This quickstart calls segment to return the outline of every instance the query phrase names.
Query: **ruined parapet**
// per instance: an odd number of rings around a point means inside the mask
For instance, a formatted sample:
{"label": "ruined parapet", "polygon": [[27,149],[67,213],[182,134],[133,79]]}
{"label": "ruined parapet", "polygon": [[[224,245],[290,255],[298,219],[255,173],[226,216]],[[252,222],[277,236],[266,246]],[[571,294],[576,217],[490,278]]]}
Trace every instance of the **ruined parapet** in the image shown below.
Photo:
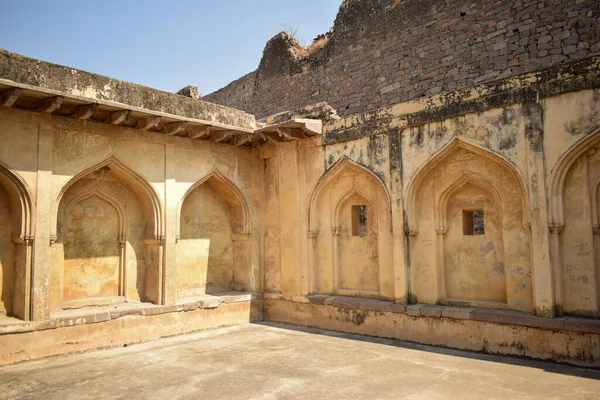
{"label": "ruined parapet", "polygon": [[197,86],[189,85],[179,90],[177,93],[179,95],[191,98],[197,100],[202,98],[202,97],[199,93]]}
{"label": "ruined parapet", "polygon": [[9,52],[4,50],[0,50],[0,77],[5,80],[38,88],[81,97],[124,104],[130,106],[151,111],[176,115],[183,117],[197,119],[250,129],[255,128],[255,119],[253,115],[221,105],[191,99],[172,93],[84,71],[39,60]]}
{"label": "ruined parapet", "polygon": [[268,125],[272,125],[282,123],[282,122],[294,119],[311,119],[320,120],[325,123],[334,120],[339,120],[340,118],[337,113],[338,112],[325,102],[322,102],[293,110],[281,112],[257,121],[257,123],[264,123]]}
{"label": "ruined parapet", "polygon": [[341,5],[332,30],[308,46],[302,46],[288,33],[280,33],[268,42],[257,70],[214,93],[207,95],[205,99],[251,112],[259,118],[323,101],[327,102],[343,116],[370,111],[396,104],[468,87],[596,55],[600,53],[600,31],[599,27],[600,3],[592,0],[577,1],[571,0],[484,2],[468,2],[464,0],[431,1],[415,0],[383,0],[379,1],[345,0]]}

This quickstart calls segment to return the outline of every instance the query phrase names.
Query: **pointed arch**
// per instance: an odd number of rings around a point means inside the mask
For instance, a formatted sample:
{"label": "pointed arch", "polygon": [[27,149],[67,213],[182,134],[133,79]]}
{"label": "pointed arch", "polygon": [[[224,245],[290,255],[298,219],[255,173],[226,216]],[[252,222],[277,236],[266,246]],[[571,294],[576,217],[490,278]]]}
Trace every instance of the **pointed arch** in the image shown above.
{"label": "pointed arch", "polygon": [[[209,173],[199,180],[194,183],[186,192],[180,201],[177,208],[176,231],[176,237],[180,238],[180,228],[181,210],[186,199],[192,192],[203,184],[212,179],[216,180],[220,184],[231,194],[238,204],[241,213],[237,222],[238,228],[234,230],[234,233],[245,236],[249,236],[249,208],[245,197],[237,185],[228,177],[217,168],[215,166]],[[232,218],[232,225],[235,223],[234,218]]]}
{"label": "pointed arch", "polygon": [[315,232],[315,227],[313,226],[315,218],[314,214],[315,205],[323,189],[340,174],[347,169],[357,171],[371,178],[383,191],[386,197],[386,202],[391,213],[391,198],[388,189],[382,180],[372,171],[366,167],[358,164],[344,156],[337,163],[323,174],[313,189],[310,198],[307,219],[308,217],[308,232]]}
{"label": "pointed arch", "polygon": [[563,154],[551,172],[550,185],[550,226],[561,226],[565,223],[564,219],[563,198],[562,193],[566,177],[569,171],[576,161],[587,152],[600,146],[600,129],[596,131],[577,142]]}
{"label": "pointed arch", "polygon": [[65,215],[69,215],[73,207],[79,203],[94,196],[95,196],[105,201],[111,205],[117,212],[119,220],[119,240],[124,241],[126,232],[126,211],[118,200],[113,198],[112,196],[96,187],[86,192],[80,194],[71,200],[67,205],[65,209]]}
{"label": "pointed arch", "polygon": [[445,231],[448,229],[447,214],[447,203],[454,193],[458,191],[467,184],[471,184],[484,190],[492,195],[496,204],[501,210],[502,204],[500,199],[500,195],[492,183],[483,176],[482,175],[470,172],[465,172],[463,175],[447,186],[441,193],[437,201],[436,228],[439,231]]}
{"label": "pointed arch", "polygon": [[333,225],[331,226],[337,227],[341,224],[339,222],[340,216],[340,210],[342,205],[349,199],[356,194],[364,198],[369,204],[372,207],[376,217],[372,220],[377,224],[378,221],[377,208],[373,207],[376,203],[374,199],[368,194],[364,191],[354,185],[344,193],[338,200],[335,206],[333,217]]}
{"label": "pointed arch", "polygon": [[408,215],[409,228],[412,235],[418,233],[418,225],[416,208],[417,202],[417,196],[420,188],[426,177],[440,165],[447,156],[460,149],[464,149],[468,151],[481,156],[505,168],[517,181],[521,190],[523,210],[523,223],[527,224],[529,220],[529,212],[526,180],[513,164],[500,155],[490,150],[469,142],[461,138],[456,137],[451,140],[423,164],[417,170],[407,186],[405,197],[406,207]]}
{"label": "pointed arch", "polygon": [[52,231],[51,235],[55,239],[57,235],[57,224],[59,208],[62,198],[70,187],[79,180],[89,174],[103,167],[109,167],[114,174],[128,184],[138,197],[145,209],[147,216],[151,218],[152,224],[151,235],[157,239],[163,237],[162,204],[157,192],[151,184],[140,174],[115,156],[111,156],[103,161],[87,168],[69,180],[61,189],[55,199],[52,206]]}
{"label": "pointed arch", "polygon": [[18,220],[15,219],[13,227],[13,235],[20,240],[29,240],[33,238],[35,225],[34,220],[34,204],[30,189],[23,178],[6,164],[0,161],[0,183],[6,190],[10,198],[11,205],[15,208],[11,211],[14,215],[19,216]]}

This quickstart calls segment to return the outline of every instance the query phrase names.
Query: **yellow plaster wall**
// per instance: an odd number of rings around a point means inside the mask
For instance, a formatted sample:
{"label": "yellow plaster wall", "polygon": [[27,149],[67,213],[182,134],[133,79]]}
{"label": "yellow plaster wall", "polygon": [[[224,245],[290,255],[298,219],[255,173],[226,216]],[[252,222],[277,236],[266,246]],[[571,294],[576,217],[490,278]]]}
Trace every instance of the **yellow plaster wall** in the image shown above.
{"label": "yellow plaster wall", "polygon": [[15,247],[12,238],[13,217],[11,211],[10,200],[6,191],[2,185],[0,185],[0,316],[12,313],[14,275],[15,273]]}
{"label": "yellow plaster wall", "polygon": [[229,207],[219,192],[208,182],[198,187],[186,197],[181,210],[180,237],[177,247],[178,283],[178,294],[182,297],[197,295],[205,293],[224,291],[232,289],[234,275],[232,234],[230,212]]}

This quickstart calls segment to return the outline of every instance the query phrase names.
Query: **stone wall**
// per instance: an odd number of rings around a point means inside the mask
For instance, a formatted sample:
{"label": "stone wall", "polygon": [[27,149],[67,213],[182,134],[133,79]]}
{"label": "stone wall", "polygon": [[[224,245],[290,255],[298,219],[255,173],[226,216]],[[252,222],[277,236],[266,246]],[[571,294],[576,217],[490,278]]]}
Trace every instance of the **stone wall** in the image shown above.
{"label": "stone wall", "polygon": [[312,45],[304,48],[286,33],[278,34],[268,42],[258,69],[203,99],[241,109],[261,117],[325,100],[341,115],[349,115],[519,74],[571,60],[576,60],[600,52],[600,3],[593,0],[523,0],[517,1],[425,0],[345,0],[341,6],[332,31],[319,37]]}

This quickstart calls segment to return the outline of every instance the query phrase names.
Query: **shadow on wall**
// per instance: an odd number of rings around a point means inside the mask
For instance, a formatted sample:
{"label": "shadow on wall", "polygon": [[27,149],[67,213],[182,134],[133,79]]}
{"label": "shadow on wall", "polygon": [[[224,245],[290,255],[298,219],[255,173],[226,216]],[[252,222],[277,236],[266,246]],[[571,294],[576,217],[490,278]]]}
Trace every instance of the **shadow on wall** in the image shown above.
{"label": "shadow on wall", "polygon": [[249,274],[245,247],[236,242],[236,235],[242,235],[245,224],[243,207],[239,197],[234,194],[224,178],[214,175],[194,186],[185,197],[180,212],[180,230],[177,251],[178,279],[177,277],[178,298],[198,296],[207,293],[216,293],[234,290],[247,290]]}
{"label": "shadow on wall", "polygon": [[13,287],[15,267],[15,247],[12,238],[12,224],[10,200],[4,187],[0,183],[0,316],[12,314],[13,291]]}
{"label": "shadow on wall", "polygon": [[118,168],[109,163],[78,178],[66,189],[58,207],[57,224],[57,242],[52,246],[53,262],[50,295],[51,308],[70,308],[69,301],[75,299],[79,300],[73,306],[94,305],[98,304],[99,298],[139,302],[147,299],[146,286],[148,267],[152,269],[153,263],[149,262],[145,246],[145,238],[150,235],[147,231],[152,225],[152,214],[144,208],[138,194],[127,181],[121,178]]}

